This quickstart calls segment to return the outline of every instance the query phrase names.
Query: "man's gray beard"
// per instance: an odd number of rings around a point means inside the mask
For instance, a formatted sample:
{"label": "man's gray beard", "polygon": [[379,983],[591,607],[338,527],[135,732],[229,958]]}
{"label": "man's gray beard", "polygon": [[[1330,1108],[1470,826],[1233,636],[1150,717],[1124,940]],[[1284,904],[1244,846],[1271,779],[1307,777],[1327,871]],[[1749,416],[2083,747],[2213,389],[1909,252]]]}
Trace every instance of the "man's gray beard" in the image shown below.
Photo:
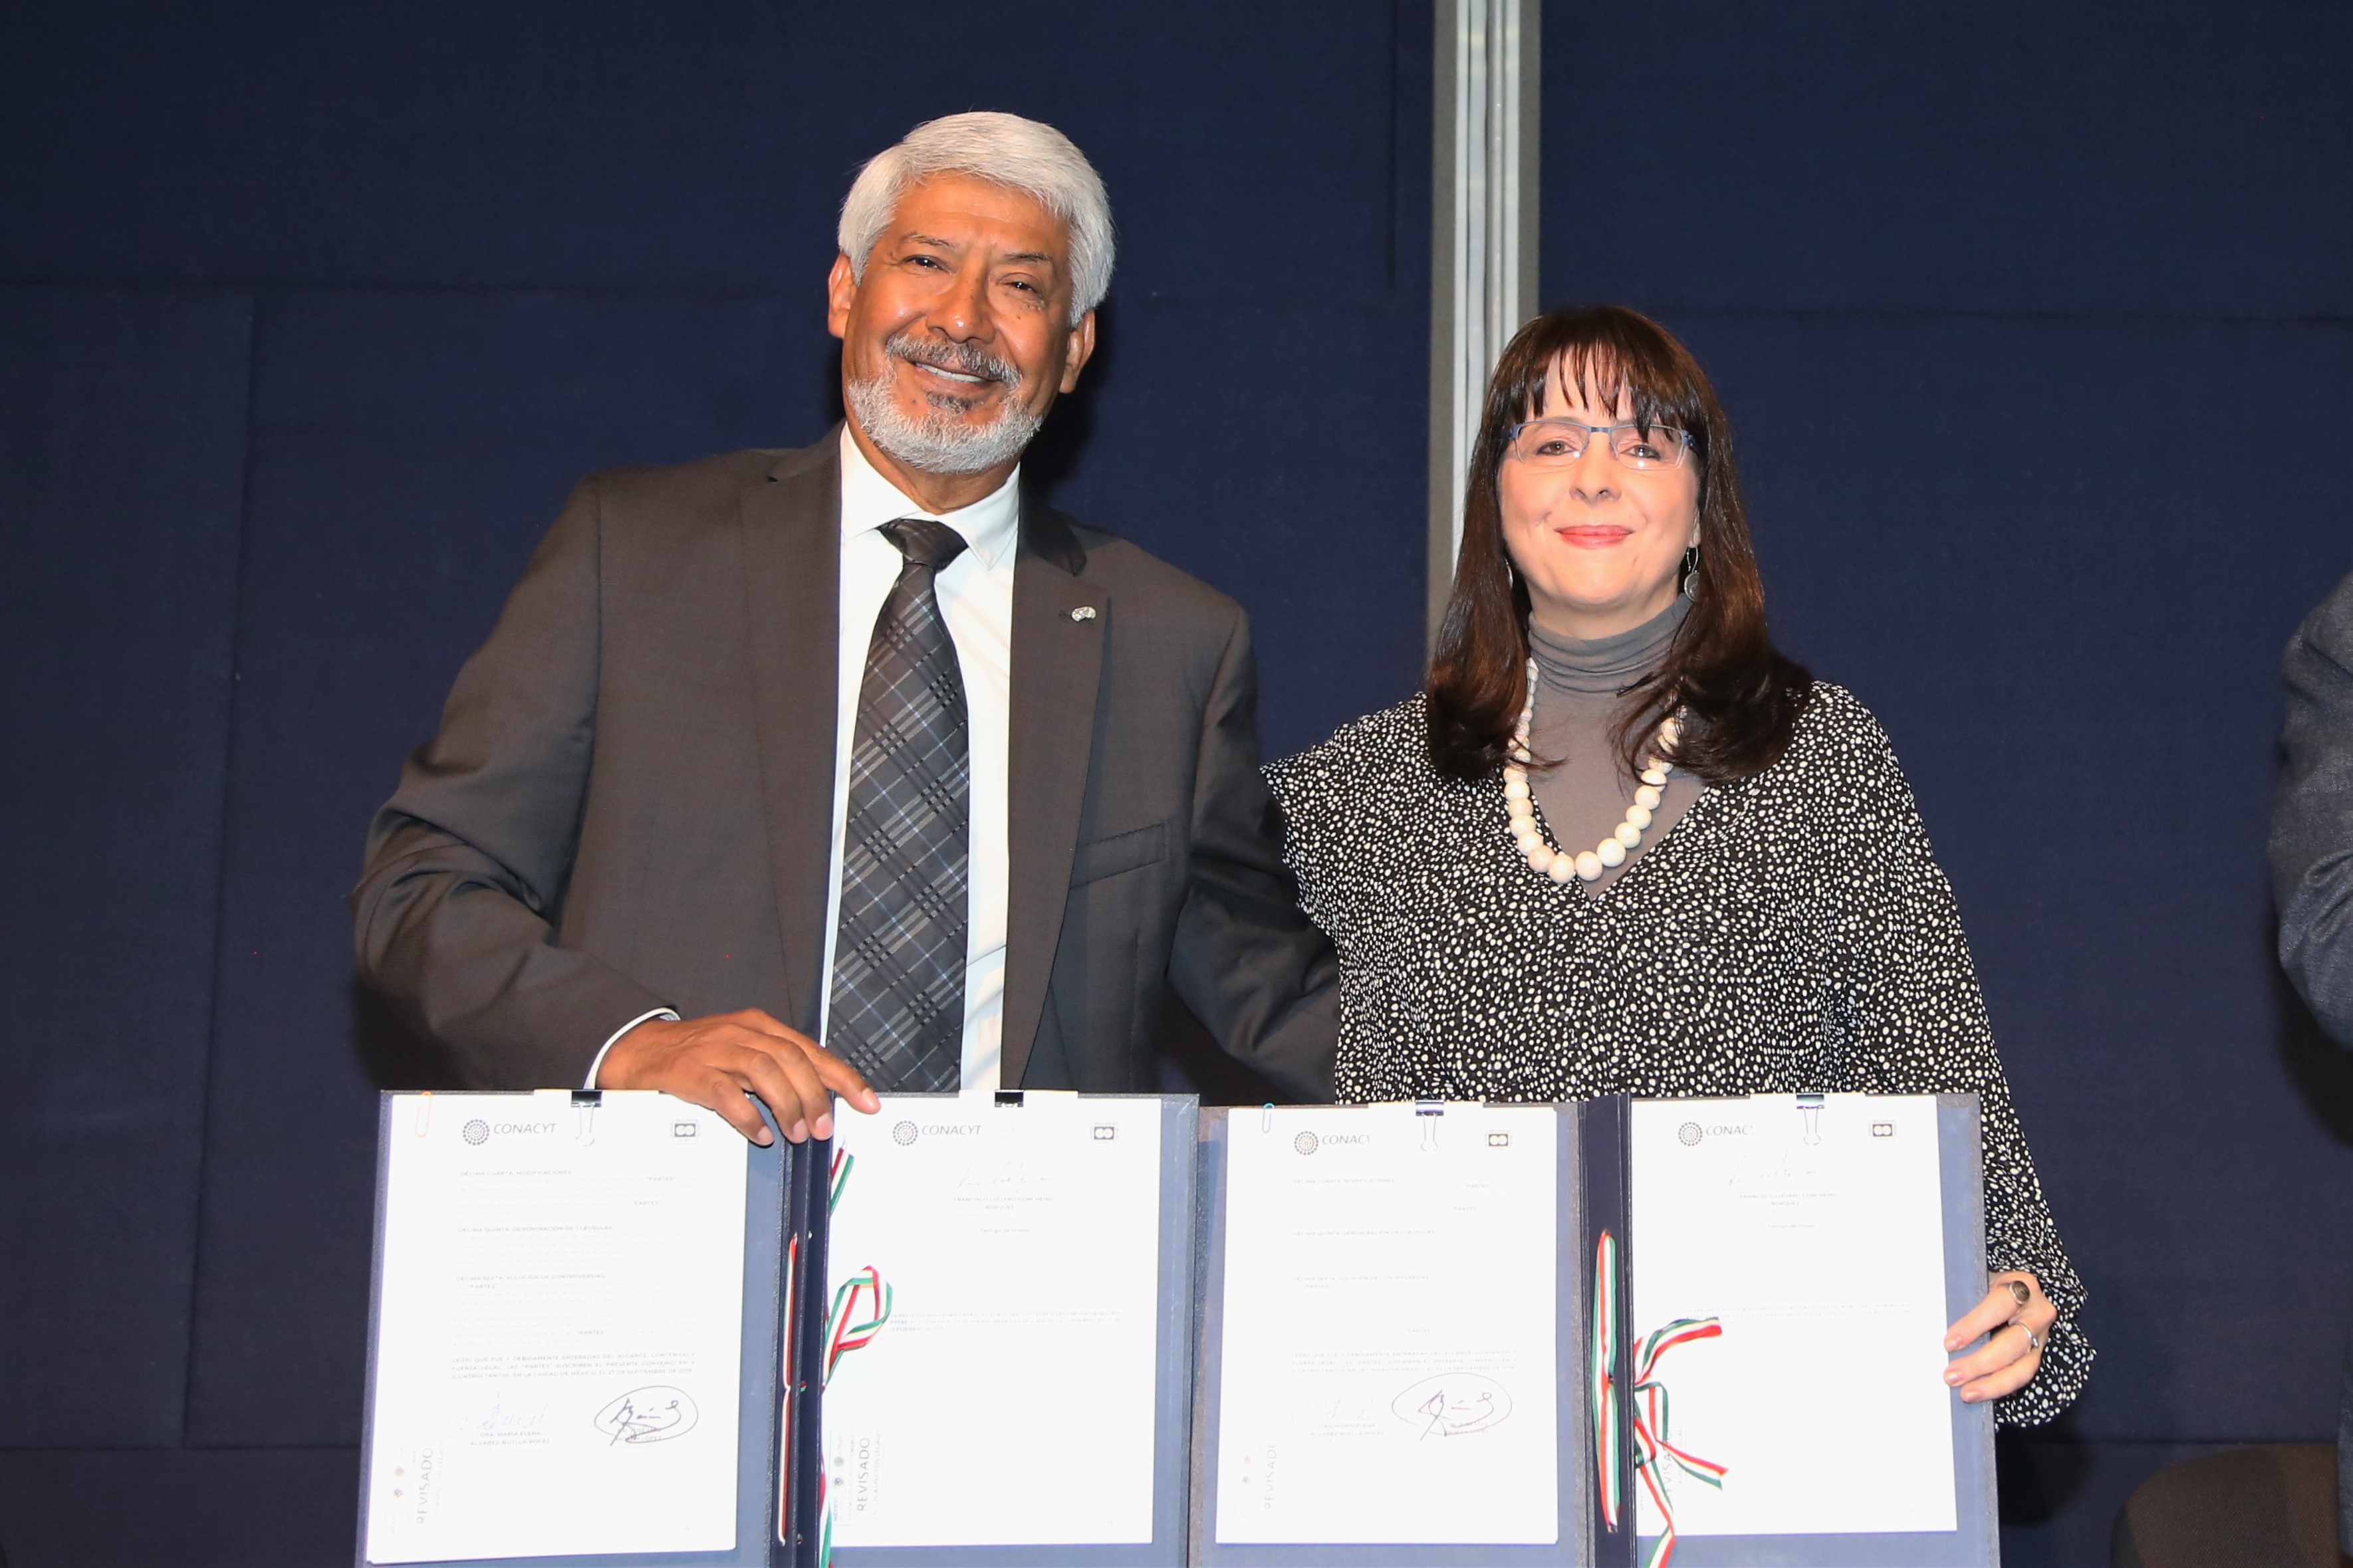
{"label": "man's gray beard", "polygon": [[1042,416],[1029,409],[1012,395],[1014,388],[1009,385],[998,416],[986,426],[973,426],[948,410],[931,408],[921,418],[911,418],[900,409],[892,395],[892,374],[887,368],[880,377],[846,382],[846,396],[865,434],[886,454],[919,471],[945,475],[980,472],[1018,458],[1041,426]]}

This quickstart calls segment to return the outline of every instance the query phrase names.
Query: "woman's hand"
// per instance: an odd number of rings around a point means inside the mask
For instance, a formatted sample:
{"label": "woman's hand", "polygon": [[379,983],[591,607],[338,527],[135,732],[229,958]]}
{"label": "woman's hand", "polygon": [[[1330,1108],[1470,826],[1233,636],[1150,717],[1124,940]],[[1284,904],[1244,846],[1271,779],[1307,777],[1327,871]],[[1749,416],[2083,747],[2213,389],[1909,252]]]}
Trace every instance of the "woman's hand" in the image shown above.
{"label": "woman's hand", "polygon": [[1954,1352],[1981,1334],[1990,1334],[1987,1343],[1969,1354],[1956,1356],[1944,1373],[1947,1384],[1958,1388],[1964,1402],[1976,1403],[2004,1396],[2027,1384],[2040,1368],[2042,1351],[2058,1313],[2033,1276],[2019,1270],[1994,1275],[1987,1298],[1950,1327],[1944,1346]]}

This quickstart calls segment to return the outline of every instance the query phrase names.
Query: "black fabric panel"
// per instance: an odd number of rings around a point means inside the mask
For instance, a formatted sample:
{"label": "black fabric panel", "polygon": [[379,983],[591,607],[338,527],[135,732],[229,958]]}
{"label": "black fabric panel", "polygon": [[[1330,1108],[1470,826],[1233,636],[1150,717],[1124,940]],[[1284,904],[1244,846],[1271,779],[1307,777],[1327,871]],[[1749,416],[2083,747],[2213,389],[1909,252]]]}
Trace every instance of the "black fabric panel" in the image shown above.
{"label": "black fabric panel", "polygon": [[2071,1434],[2004,1434],[1997,1439],[1997,1467],[2001,1518],[2001,1568],[2086,1568],[2109,1563],[2112,1534],[2120,1510],[2137,1488],[2168,1466],[2228,1450],[2222,1445],[2156,1442],[2085,1442]]}
{"label": "black fabric panel", "polygon": [[1672,307],[2060,314],[2353,315],[2353,208],[2341,198],[2353,156],[2353,10],[2327,0],[2151,5],[2018,0],[1954,6],[1843,0],[1775,10],[1672,0],[1631,10],[1556,1],[1545,8],[1543,267],[1547,300],[1645,298]]}
{"label": "black fabric panel", "polygon": [[[0,1451],[0,1545],[13,1568],[338,1568],[352,1562],[358,1473],[355,1449],[332,1448],[111,1452]],[[2217,1452],[2212,1445],[2019,1441],[2006,1436],[1999,1446],[2004,1568],[2081,1568],[2106,1562],[2111,1523],[2132,1489],[2168,1464]]]}
{"label": "black fabric panel", "polygon": [[7,761],[0,851],[14,889],[0,913],[0,994],[8,997],[8,1093],[0,1097],[0,1445],[173,1443],[179,1437],[209,1008],[247,394],[249,308],[241,298],[0,288],[0,757]]}
{"label": "black fabric panel", "polygon": [[[0,204],[16,216],[0,233],[0,275],[243,279],[276,283],[814,291],[833,253],[833,221],[853,170],[922,119],[971,108],[1000,109],[1046,119],[1071,135],[1105,174],[1122,233],[1121,292],[1268,304],[1386,301],[1392,279],[1392,88],[1427,99],[1429,8],[1331,0],[1272,6],[1105,7],[1072,0],[1012,5],[914,0],[882,7],[744,0],[654,9],[626,0],[434,0],[396,9],[290,0],[185,5],[26,0],[0,16]],[[1419,233],[1427,205],[1405,205],[1400,216]],[[1418,303],[1427,274],[1404,275]],[[1426,150],[1427,112],[1409,122]]]}
{"label": "black fabric panel", "polygon": [[353,1562],[359,1477],[355,1448],[0,1452],[0,1545],[9,1568],[346,1568]]}

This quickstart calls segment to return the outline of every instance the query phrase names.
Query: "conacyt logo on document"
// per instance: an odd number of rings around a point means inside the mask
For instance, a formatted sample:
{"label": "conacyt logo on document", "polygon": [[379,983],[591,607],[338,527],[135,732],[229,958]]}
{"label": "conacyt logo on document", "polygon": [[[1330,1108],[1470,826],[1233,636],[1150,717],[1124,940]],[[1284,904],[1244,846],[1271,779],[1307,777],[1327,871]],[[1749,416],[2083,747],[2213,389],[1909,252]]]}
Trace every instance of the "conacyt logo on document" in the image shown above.
{"label": "conacyt logo on document", "polygon": [[985,1130],[981,1122],[959,1123],[927,1123],[920,1126],[910,1121],[901,1121],[892,1127],[892,1137],[901,1146],[912,1145],[920,1136],[947,1137],[977,1136]]}
{"label": "conacyt logo on document", "polygon": [[1293,1148],[1301,1155],[1311,1155],[1324,1147],[1370,1143],[1373,1140],[1369,1134],[1358,1133],[1324,1133],[1320,1135],[1311,1131],[1301,1131],[1293,1141]]}
{"label": "conacyt logo on document", "polygon": [[538,1135],[551,1133],[556,1130],[557,1123],[552,1121],[537,1122],[520,1122],[505,1121],[493,1125],[477,1117],[466,1122],[461,1130],[461,1136],[468,1144],[477,1146],[484,1144],[493,1134],[509,1135],[513,1134]]}
{"label": "conacyt logo on document", "polygon": [[1697,1122],[1684,1122],[1679,1127],[1676,1134],[1680,1142],[1687,1147],[1695,1147],[1707,1136],[1746,1136],[1752,1130],[1746,1124],[1721,1124],[1704,1127]]}

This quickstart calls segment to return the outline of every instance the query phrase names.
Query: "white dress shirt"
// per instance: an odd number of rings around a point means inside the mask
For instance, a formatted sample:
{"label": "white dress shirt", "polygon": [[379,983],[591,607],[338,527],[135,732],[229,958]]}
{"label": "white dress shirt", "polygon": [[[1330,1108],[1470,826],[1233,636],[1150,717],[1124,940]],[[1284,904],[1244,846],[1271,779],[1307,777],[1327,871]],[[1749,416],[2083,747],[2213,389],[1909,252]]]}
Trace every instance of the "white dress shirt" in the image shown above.
{"label": "white dress shirt", "polygon": [[875,623],[904,563],[899,550],[879,532],[881,525],[901,517],[933,517],[962,534],[969,547],[936,574],[935,593],[959,662],[967,711],[970,774],[967,936],[961,1085],[966,1090],[997,1089],[999,1082],[1008,879],[1009,722],[1013,593],[1018,517],[1018,468],[997,490],[973,505],[947,513],[931,513],[898,489],[866,460],[845,425],[840,436],[841,521],[839,676],[832,826],[824,968],[828,1012],[842,876],[844,832],[856,711]]}
{"label": "white dress shirt", "polygon": [[[996,1089],[999,1082],[1008,875],[1009,721],[1013,582],[1018,528],[1018,470],[997,490],[970,506],[945,513],[931,513],[896,488],[867,461],[845,426],[840,433],[840,549],[837,710],[820,1037],[829,1012],[843,864],[843,845],[856,713],[875,622],[905,562],[880,528],[898,517],[931,517],[962,534],[968,547],[935,576],[936,597],[958,658],[966,703],[969,766],[968,908],[961,1086],[965,1089]],[[607,1040],[592,1063],[586,1084],[595,1088],[605,1055],[623,1034],[649,1018],[679,1016],[664,1008],[628,1021]]]}

